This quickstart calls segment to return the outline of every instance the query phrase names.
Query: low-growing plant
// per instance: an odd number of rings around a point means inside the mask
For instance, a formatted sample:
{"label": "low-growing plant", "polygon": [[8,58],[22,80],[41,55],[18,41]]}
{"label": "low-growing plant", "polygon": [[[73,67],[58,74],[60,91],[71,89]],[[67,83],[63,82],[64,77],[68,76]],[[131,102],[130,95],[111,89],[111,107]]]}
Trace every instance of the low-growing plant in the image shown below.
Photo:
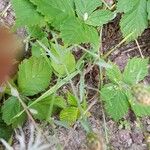
{"label": "low-growing plant", "polygon": [[[87,132],[92,133],[88,126],[87,119],[89,115],[88,110],[87,94],[85,88],[84,78],[86,73],[85,68],[85,64],[90,63],[99,67],[100,72],[100,89],[96,89],[100,92],[100,98],[104,103],[105,109],[108,115],[116,121],[118,121],[128,113],[129,109],[133,111],[136,116],[143,116],[150,115],[150,101],[149,86],[141,83],[148,74],[148,59],[140,58],[133,58],[129,60],[123,72],[120,71],[119,67],[109,60],[107,64],[108,56],[116,49],[114,48],[103,55],[100,51],[103,25],[104,25],[110,22],[119,14],[121,15],[120,24],[120,28],[124,39],[122,41],[119,45],[126,41],[136,40],[149,25],[150,15],[150,0],[117,0],[114,4],[110,6],[103,0],[12,0],[11,2],[16,15],[16,23],[13,29],[24,27],[28,33],[28,37],[24,40],[27,48],[31,51],[31,57],[25,59],[20,63],[16,78],[6,83],[6,88],[3,92],[8,96],[1,102],[0,111],[1,109],[0,118],[0,130],[3,129],[3,133],[0,133],[1,138],[9,139],[13,128],[23,124],[26,121],[27,117],[33,121],[36,119],[42,121],[51,122],[53,113],[58,114],[60,121],[54,121],[54,123],[60,124],[66,126],[62,123],[66,123],[71,126],[79,120]],[[64,85],[70,83],[70,88],[67,93],[58,94],[58,90]],[[71,53],[77,49],[83,50],[82,56],[78,59]],[[72,79],[79,74],[80,76],[79,87],[75,88]],[[101,76],[105,71],[106,69],[106,74],[107,84],[103,85],[103,76]],[[87,44],[87,49],[82,45]]]}
{"label": "low-growing plant", "polygon": [[104,100],[105,104],[105,108],[107,112],[113,119],[117,121],[126,115],[130,108],[131,109],[132,109],[136,116],[141,116],[139,117],[145,116],[150,114],[149,87],[145,86],[144,84],[140,83],[148,74],[148,59],[137,58],[133,58],[128,61],[128,62],[123,72],[124,73],[122,73],[117,65],[111,63],[113,67],[106,70],[106,74],[108,78],[111,82],[107,84],[105,84],[103,88],[101,90],[101,98]]}

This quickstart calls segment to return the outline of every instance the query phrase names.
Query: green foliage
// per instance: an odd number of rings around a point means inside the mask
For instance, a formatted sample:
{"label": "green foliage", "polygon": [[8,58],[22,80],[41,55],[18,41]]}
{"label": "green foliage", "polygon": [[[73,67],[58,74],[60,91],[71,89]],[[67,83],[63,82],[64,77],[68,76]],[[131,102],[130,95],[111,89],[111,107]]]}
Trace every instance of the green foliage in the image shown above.
{"label": "green foliage", "polygon": [[[136,4],[135,5],[132,10],[128,11],[126,10],[127,12],[123,15],[121,20],[120,22],[121,30],[123,34],[124,38],[125,37],[132,33],[133,34],[129,37],[128,41],[132,40],[137,39],[137,37],[141,35],[144,30],[148,27],[148,23],[147,8],[147,1],[145,0],[137,0],[139,1],[132,4]],[[129,6],[128,4],[127,6]]]}
{"label": "green foliage", "polygon": [[91,27],[90,27],[82,22],[82,21],[77,18],[69,18],[64,22],[63,27],[62,25],[60,29],[61,31],[61,36],[65,43],[68,44],[74,44],[72,43],[78,44],[83,43],[87,43],[89,42],[95,44],[93,45],[97,45],[98,43],[98,34],[95,28]]}
{"label": "green foliage", "polygon": [[[25,26],[29,27],[34,25],[33,29],[39,31],[37,25],[44,26],[48,23],[57,30],[60,31],[63,41],[67,44],[73,44],[88,43],[93,44],[94,48],[98,48],[98,43],[99,37],[96,28],[90,27],[93,26],[97,27],[102,26],[110,21],[115,17],[117,12],[123,12],[122,17],[120,23],[122,33],[124,38],[131,34],[133,34],[128,38],[128,42],[129,41],[137,39],[148,26],[148,19],[150,19],[149,11],[150,0],[131,0],[133,1],[128,0],[124,1],[125,0],[118,0],[117,5],[117,11],[112,11],[103,9],[101,0],[92,0],[94,1],[86,0],[85,1],[79,0],[65,0],[67,1],[59,0],[22,0],[24,1],[18,0],[13,0],[12,2],[17,18],[16,23],[17,21],[17,26]],[[30,18],[30,14],[32,14],[32,19]],[[40,31],[39,34],[43,34]],[[37,34],[33,36],[38,36]],[[77,12],[77,16],[75,15]]]}
{"label": "green foliage", "polygon": [[123,90],[124,89],[119,89],[119,87],[115,85],[111,84],[107,84],[109,85],[104,86],[101,91],[101,96],[102,98],[105,102],[105,108],[109,116],[110,115],[115,121],[116,119],[116,121],[120,119],[128,112],[129,106],[126,95],[125,94]]}
{"label": "green foliage", "polygon": [[19,67],[18,78],[18,85],[20,90],[23,94],[27,96],[31,96],[39,93],[40,92],[44,91],[48,86],[51,78],[51,74],[52,72],[50,67],[46,61],[43,57],[35,58],[37,57],[32,57],[30,58],[25,60],[21,63]]}
{"label": "green foliage", "polygon": [[76,97],[71,93],[69,91],[67,94],[67,99],[68,105],[77,107],[78,106]]}
{"label": "green foliage", "polygon": [[[148,75],[148,59],[134,58],[129,60],[123,72],[121,72],[118,66],[112,63],[108,64],[97,55],[100,47],[100,32],[103,26],[108,23],[116,17],[117,13],[121,13],[120,27],[124,38],[127,38],[131,33],[131,35],[127,40],[129,41],[137,39],[148,26],[148,18],[150,21],[150,0],[118,0],[116,3],[117,8],[110,9],[100,0],[12,0],[12,4],[16,14],[16,27],[26,27],[31,40],[27,41],[31,47],[31,51],[32,55],[29,59],[25,59],[19,66],[16,89],[19,91],[20,97],[25,97],[30,101],[24,101],[33,115],[33,117],[41,121],[45,120],[47,121],[55,111],[60,112],[59,116],[61,121],[66,123],[72,126],[81,116],[83,111],[87,110],[87,104],[85,91],[84,78],[79,87],[80,92],[77,89],[77,95],[79,94],[82,101],[81,103],[76,96],[69,92],[64,96],[67,100],[60,96],[55,96],[59,93],[56,93],[58,89],[72,79],[79,71],[75,72],[78,68],[81,72],[81,68],[89,61],[91,61],[98,65],[101,70],[99,71],[103,71],[102,67],[106,69],[106,75],[111,83],[104,85],[100,92],[102,100],[104,101],[105,109],[112,118],[117,121],[126,115],[129,109],[132,109],[137,116],[143,116],[150,115],[150,107],[142,104],[136,99],[142,91],[138,91],[135,95],[134,87]],[[20,113],[23,109],[17,98],[11,96],[3,103],[1,111],[3,120],[0,127],[4,131],[0,137],[8,138],[11,133],[11,128],[5,129],[4,124],[15,127],[22,124],[25,120],[26,116],[25,113]],[[73,44],[83,44],[88,43],[89,48],[88,55],[95,56],[92,58],[87,56],[85,48],[83,55],[77,63],[74,56],[71,51],[75,45]],[[57,79],[50,83],[52,74],[52,72]],[[41,93],[46,90],[50,85],[50,89],[43,94]],[[12,94],[9,90],[8,94]],[[10,134],[6,134],[7,130]],[[82,67],[78,64],[83,64]],[[61,79],[67,77],[63,80]]]}
{"label": "green foliage", "polygon": [[110,81],[116,83],[122,80],[122,75],[120,70],[118,66],[112,63],[111,62],[111,67],[106,70],[106,74]]}
{"label": "green foliage", "polygon": [[51,64],[54,69],[58,75],[59,76],[66,76],[68,74],[73,72],[74,71],[75,71],[76,64],[74,56],[70,51],[71,50],[66,49],[66,48],[59,45],[54,45],[53,43],[52,47],[51,52],[53,55],[55,59],[51,58]]}
{"label": "green foliage", "polygon": [[[102,99],[105,103],[105,108],[107,112],[113,119],[117,121],[126,115],[131,105],[131,108],[137,116],[142,116],[149,115],[150,113],[149,109],[150,107],[148,106],[143,105],[138,102],[137,101],[137,95],[134,95],[134,93],[132,87],[133,86],[135,86],[139,82],[145,78],[148,74],[148,67],[147,69],[148,63],[148,59],[136,58],[134,58],[129,60],[125,68],[123,73],[121,74],[120,70],[119,70],[118,66],[114,65],[112,65],[112,68],[107,68],[106,73],[107,77],[109,78],[112,83],[113,84],[106,84],[101,90],[101,97]],[[141,92],[143,91],[139,91],[139,93]]]}
{"label": "green foliage", "polygon": [[96,8],[101,6],[102,4],[103,3],[99,0],[91,0],[93,1],[89,0],[83,0],[85,1],[79,0],[75,0],[76,11],[78,16],[82,19],[84,20],[86,12],[88,15],[88,16],[92,14],[92,13]]}
{"label": "green foliage", "polygon": [[148,0],[147,5],[148,18],[150,21],[150,0]]}
{"label": "green foliage", "polygon": [[26,115],[25,114],[24,112],[19,118],[15,119],[14,118],[15,114],[16,115],[23,109],[17,98],[13,97],[9,97],[4,103],[4,105],[2,107],[2,118],[7,125],[11,125],[12,123],[13,127],[17,127],[17,126],[22,124],[23,123],[24,123]]}
{"label": "green foliage", "polygon": [[[33,7],[30,10],[26,9],[24,13],[22,10],[21,14],[23,14],[25,19],[26,15],[31,16],[28,14],[31,10],[35,12],[37,13],[35,14],[40,16],[40,18],[38,21],[41,21],[43,18],[41,20],[41,16],[39,12],[44,16],[43,24],[50,23],[55,29],[60,30],[62,39],[65,43],[70,45],[71,44],[90,43],[94,48],[98,48],[99,44],[99,39],[97,30],[93,27],[86,25],[86,23],[90,25],[99,26],[101,26],[106,23],[111,19],[112,19],[112,13],[109,11],[96,11],[96,15],[94,11],[97,7],[101,6],[102,2],[97,0],[90,2],[89,1],[83,2],[80,0],[66,0],[65,2],[62,0],[40,0],[42,1],[34,0],[26,0],[24,4],[24,7]],[[20,3],[14,1],[14,8],[16,13],[18,17],[17,18],[18,26],[22,26],[23,25],[22,16],[23,15],[19,16],[21,8],[20,7]],[[24,25],[26,25],[31,29],[30,25],[37,25],[37,20],[37,16],[33,15],[32,17],[33,22],[34,23],[30,22],[29,23],[24,21]],[[42,35],[41,30],[38,34],[33,31],[39,31],[38,27],[36,26],[31,28],[35,30],[30,31],[32,36],[34,37],[38,37],[41,33]],[[86,12],[90,15],[89,18],[85,23],[83,18]],[[76,9],[78,14],[79,18],[75,16],[75,13]],[[105,18],[101,16],[105,13]],[[76,7],[74,9],[74,2]],[[81,19],[81,15],[83,15],[82,17]]]}
{"label": "green foliage", "polygon": [[123,75],[123,81],[128,84],[136,84],[140,81],[144,79],[146,75],[147,77],[148,73],[148,59],[134,58],[132,60],[131,58],[128,62],[127,66],[125,68]]}
{"label": "green foliage", "polygon": [[[36,42],[32,44],[32,50],[31,48],[32,56],[39,57],[40,57],[45,54],[45,50],[43,50],[43,48]],[[39,41],[47,47],[49,48],[49,42],[47,38],[45,37],[40,40]]]}
{"label": "green foliage", "polygon": [[150,115],[150,106],[141,104],[140,102],[139,104],[137,100],[136,102],[136,99],[133,95],[132,93],[131,95],[131,91],[127,91],[126,94],[130,103],[131,107],[131,108],[134,112],[136,115],[137,116],[139,117],[148,116]]}
{"label": "green foliage", "polygon": [[60,120],[67,123],[67,124],[71,125],[76,121],[78,117],[79,109],[76,107],[68,107],[64,109],[63,109],[60,114]]}
{"label": "green foliage", "polygon": [[122,12],[126,13],[132,10],[133,10],[133,9],[138,2],[140,0],[118,0],[117,6],[117,10],[118,12]]}
{"label": "green foliage", "polygon": [[[67,104],[68,104],[66,108],[63,109],[60,113],[60,120],[66,123],[71,126],[72,125],[76,122],[76,120],[80,118],[82,114],[82,112],[87,110],[88,107],[87,104],[86,100],[83,100],[83,102],[79,102],[79,101],[75,96],[75,95],[69,92],[67,94]],[[88,112],[85,114],[83,115],[87,116],[90,114]],[[71,114],[72,112],[72,116]]]}
{"label": "green foliage", "polygon": [[97,26],[102,26],[107,23],[115,17],[115,16],[111,11],[107,10],[96,10],[98,11],[94,11],[85,21],[88,25]]}
{"label": "green foliage", "polygon": [[64,22],[66,18],[70,16],[74,16],[73,5],[73,1],[71,0],[65,0],[67,1],[61,0],[39,0],[41,1],[37,0],[29,0],[34,3],[37,7],[37,11],[44,15],[50,24],[51,22],[52,24],[55,28],[60,28],[60,25]]}
{"label": "green foliage", "polygon": [[27,30],[29,31],[27,32],[31,34],[29,35],[37,39],[41,39],[47,36],[46,32],[45,32],[37,25],[35,26],[28,26]]}
{"label": "green foliage", "polygon": [[[35,115],[34,113],[35,118],[36,118],[40,120],[45,120],[50,117],[51,116],[49,116],[51,112],[50,113],[51,105],[54,105],[52,106],[58,109],[59,108],[64,109],[66,108],[66,104],[65,100],[61,97],[56,97],[50,96],[46,98],[37,103],[30,108],[36,111]],[[53,103],[53,99],[54,97],[54,101]]]}
{"label": "green foliage", "polygon": [[2,119],[2,115],[0,112],[0,138],[2,138],[6,140],[9,140],[10,136],[11,138],[12,131],[13,131],[11,126],[7,126]]}
{"label": "green foliage", "polygon": [[[19,27],[17,26],[21,26],[28,25],[26,26],[42,25],[44,20],[43,21],[43,17],[36,11],[35,7],[31,2],[30,4],[29,0],[12,0],[12,2],[11,2],[13,6],[14,10],[15,8],[16,19],[17,17],[16,22],[16,26]],[[31,18],[32,16],[32,20]]]}

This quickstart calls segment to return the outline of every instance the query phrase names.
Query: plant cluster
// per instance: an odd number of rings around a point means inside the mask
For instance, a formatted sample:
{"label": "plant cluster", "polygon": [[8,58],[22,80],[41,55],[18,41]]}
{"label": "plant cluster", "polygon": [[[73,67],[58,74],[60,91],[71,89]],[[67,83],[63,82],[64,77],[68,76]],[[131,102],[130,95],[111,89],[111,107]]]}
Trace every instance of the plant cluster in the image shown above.
{"label": "plant cluster", "polygon": [[[130,108],[138,117],[150,115],[150,96],[149,87],[144,85],[141,81],[148,75],[148,59],[140,58],[134,58],[129,60],[123,72],[121,72],[117,65],[110,61],[106,62],[108,55],[100,55],[99,49],[101,45],[101,31],[104,25],[111,21],[119,14],[121,14],[120,27],[123,37],[127,41],[136,40],[149,25],[150,15],[150,0],[119,0],[112,6],[108,4],[103,0],[12,0],[12,5],[15,11],[16,17],[16,23],[14,28],[25,27],[28,33],[28,37],[25,41],[27,49],[31,49],[31,57],[23,60],[20,64],[16,79],[9,82],[4,91],[8,98],[2,102],[0,116],[0,131],[4,131],[0,135],[1,138],[9,139],[8,138],[12,131],[12,127],[16,127],[23,124],[26,120],[27,116],[32,120],[32,116],[36,119],[65,126],[72,125],[78,120],[80,121],[85,128],[87,128],[87,117],[89,116],[88,109],[86,88],[84,78],[85,64],[89,62],[98,66],[100,70],[105,70],[106,74],[107,84],[101,86],[99,90],[100,94],[100,100],[104,101],[105,110],[110,117],[117,121],[124,117]],[[70,83],[72,90],[67,90],[67,92],[59,94],[57,92],[62,86],[67,84]],[[77,49],[82,49],[83,53],[80,59],[76,60],[72,52]],[[80,76],[79,88],[74,87],[72,80],[78,73]],[[60,121],[51,119],[54,113],[58,114]],[[78,44],[88,44],[90,45],[88,49],[85,48]],[[54,73],[55,78],[51,77]]]}

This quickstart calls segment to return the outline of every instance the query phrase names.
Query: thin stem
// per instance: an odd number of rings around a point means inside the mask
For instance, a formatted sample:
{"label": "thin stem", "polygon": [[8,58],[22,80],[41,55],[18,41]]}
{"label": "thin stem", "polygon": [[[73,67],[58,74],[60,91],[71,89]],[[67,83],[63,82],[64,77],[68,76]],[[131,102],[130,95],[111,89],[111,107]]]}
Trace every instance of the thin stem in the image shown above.
{"label": "thin stem", "polygon": [[86,52],[93,56],[95,58],[99,58],[99,56],[97,54],[93,53],[90,51],[89,51],[83,47],[79,45],[74,45]]}
{"label": "thin stem", "polygon": [[107,4],[108,3],[104,1],[106,0],[101,0],[108,9],[111,10],[111,7]]}
{"label": "thin stem", "polygon": [[11,90],[15,91],[16,95],[15,94],[16,97],[19,101],[22,106],[27,114],[29,118],[33,123],[36,128],[37,130],[38,128],[34,119],[33,118],[26,105],[22,100],[17,90],[18,89],[16,89],[13,87],[12,86],[8,81],[7,83]]}
{"label": "thin stem", "polygon": [[139,44],[138,40],[135,40],[137,46],[140,54],[141,58],[144,58],[144,56],[143,56],[141,48]]}
{"label": "thin stem", "polygon": [[129,35],[124,38],[121,42],[112,49],[107,52],[103,57],[105,59],[113,52],[121,45],[126,41],[127,41],[128,38],[129,40],[129,36],[130,38],[133,33],[130,33]]}

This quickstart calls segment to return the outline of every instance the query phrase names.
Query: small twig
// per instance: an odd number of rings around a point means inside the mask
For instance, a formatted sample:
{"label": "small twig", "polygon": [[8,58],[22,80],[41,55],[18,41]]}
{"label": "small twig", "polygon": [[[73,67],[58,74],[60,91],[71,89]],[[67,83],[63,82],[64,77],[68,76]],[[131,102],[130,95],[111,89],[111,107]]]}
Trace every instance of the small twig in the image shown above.
{"label": "small twig", "polygon": [[[137,49],[137,45],[136,47],[130,48],[122,52],[122,54],[127,53],[133,51]],[[146,45],[141,45],[140,48],[142,48],[146,47]]]}
{"label": "small twig", "polygon": [[145,57],[143,56],[141,48],[138,41],[136,39],[135,41],[137,46],[140,54],[142,59],[143,58]]}
{"label": "small twig", "polygon": [[113,52],[121,45],[128,39],[129,39],[129,36],[130,38],[133,33],[131,33],[127,36],[118,44],[112,49],[107,52],[103,57],[105,59]]}
{"label": "small twig", "polygon": [[26,105],[22,100],[17,90],[18,89],[16,89],[13,87],[12,86],[8,81],[7,83],[11,90],[13,96],[15,96],[19,101],[22,106],[27,114],[29,118],[33,123],[37,130],[37,128],[38,128],[34,119],[33,118]]}
{"label": "small twig", "polygon": [[[37,124],[36,123],[36,122],[32,116],[32,115],[28,109],[27,105],[24,103],[20,96],[19,91],[18,93],[17,89],[15,89],[8,81],[7,83],[10,88],[12,92],[12,95],[16,97],[19,101],[25,111],[29,118],[32,122],[38,132],[43,133],[43,137],[48,141],[47,137],[43,132],[41,128],[39,128]],[[14,91],[14,95],[13,93]]]}
{"label": "small twig", "polygon": [[101,0],[108,9],[111,10],[111,8],[107,3],[105,0]]}
{"label": "small twig", "polygon": [[79,45],[74,45],[77,47],[88,53],[95,58],[99,58],[100,57],[96,54],[90,51],[89,51],[83,47]]}

